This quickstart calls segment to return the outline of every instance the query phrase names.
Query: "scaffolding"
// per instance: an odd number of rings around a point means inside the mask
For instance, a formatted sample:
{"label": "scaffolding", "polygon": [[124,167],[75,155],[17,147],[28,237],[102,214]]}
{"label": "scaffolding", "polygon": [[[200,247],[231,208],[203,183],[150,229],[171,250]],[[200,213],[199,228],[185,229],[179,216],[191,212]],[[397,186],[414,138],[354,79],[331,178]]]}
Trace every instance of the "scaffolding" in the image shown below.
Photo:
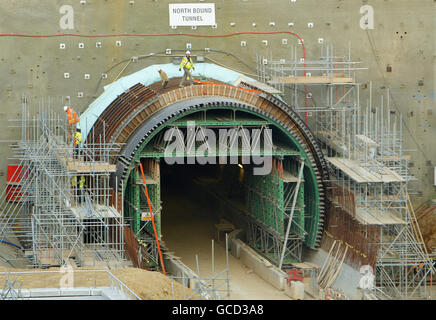
{"label": "scaffolding", "polygon": [[[331,179],[330,194],[330,211],[327,223],[328,229],[324,232],[323,246],[327,251],[334,245],[335,241],[340,240],[351,246],[345,261],[357,268],[368,263],[374,268],[375,282],[374,295],[382,299],[428,298],[429,294],[428,281],[434,268],[424,245],[408,194],[408,184],[413,179],[409,173],[408,166],[409,158],[403,150],[402,116],[390,107],[388,88],[386,97],[382,96],[379,103],[373,102],[372,83],[369,83],[369,98],[365,108],[360,105],[360,85],[356,80],[356,71],[364,69],[359,67],[359,62],[351,61],[351,49],[348,50],[348,56],[338,54],[331,45],[321,46],[321,58],[316,61],[307,61],[297,56],[296,49],[291,50],[291,60],[267,58],[262,56],[257,57],[258,78],[280,90],[285,98],[306,121],[317,137],[324,151],[329,167]],[[368,83],[362,86],[368,90]]]}
{"label": "scaffolding", "polygon": [[[271,261],[281,268],[288,268],[295,262],[301,262],[303,243],[308,233],[305,230],[304,180],[302,176],[304,163],[299,156],[277,158],[273,160],[273,169],[271,173],[265,176],[245,175],[245,200],[247,208],[246,214],[247,218],[247,240],[252,247]],[[301,161],[302,166],[299,170],[296,165]]]}
{"label": "scaffolding", "polygon": [[116,167],[110,163],[110,158],[119,147],[102,143],[85,144],[73,146],[65,117],[56,114],[51,106],[51,101],[46,105],[41,101],[37,110],[28,107],[27,97],[22,97],[22,119],[18,121],[21,132],[21,139],[13,145],[14,154],[12,158],[18,164],[14,173],[15,188],[13,197],[6,197],[6,188],[1,196],[0,239],[13,239],[20,242],[26,255],[31,261],[30,266],[37,267],[58,266],[69,264],[80,266],[119,266],[125,261],[124,252],[124,218],[118,211],[118,198],[113,199],[114,190],[109,186],[109,177]]}
{"label": "scaffolding", "polygon": [[[366,68],[360,67],[360,62],[351,60],[351,46],[347,57],[343,51],[340,56],[330,44],[326,46],[321,46],[321,55],[319,60],[309,61],[299,57],[297,51],[299,46],[292,46],[290,52],[290,57],[287,59],[275,59],[271,50],[267,56],[257,55],[256,58],[257,65],[256,69],[259,80],[271,85],[285,96],[287,102],[292,105],[295,111],[303,113],[310,113],[315,111],[326,112],[325,116],[336,116],[329,111],[345,111],[351,109],[357,109],[359,104],[358,97],[358,90],[359,84],[355,82],[356,74],[359,70],[366,70]],[[334,127],[322,128],[331,133]],[[324,125],[326,122],[319,122],[319,125]]]}

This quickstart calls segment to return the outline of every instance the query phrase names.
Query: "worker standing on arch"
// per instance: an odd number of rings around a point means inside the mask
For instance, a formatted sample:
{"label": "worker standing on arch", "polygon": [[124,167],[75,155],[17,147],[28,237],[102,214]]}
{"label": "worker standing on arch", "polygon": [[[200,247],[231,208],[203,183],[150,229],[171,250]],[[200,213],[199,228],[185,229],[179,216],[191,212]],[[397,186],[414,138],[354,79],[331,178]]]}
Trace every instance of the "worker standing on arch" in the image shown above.
{"label": "worker standing on arch", "polygon": [[160,88],[159,92],[160,92],[165,89],[168,83],[168,77],[167,75],[162,69],[158,68],[158,70],[157,70],[160,75],[162,82],[161,88]]}
{"label": "worker standing on arch", "polygon": [[180,72],[183,67],[184,73],[183,77],[179,85],[179,87],[183,87],[184,82],[187,80],[191,83],[189,84],[192,85],[193,83],[192,75],[190,69],[195,70],[194,64],[192,62],[190,54],[190,51],[186,51],[186,55],[183,59],[180,65],[179,70]]}

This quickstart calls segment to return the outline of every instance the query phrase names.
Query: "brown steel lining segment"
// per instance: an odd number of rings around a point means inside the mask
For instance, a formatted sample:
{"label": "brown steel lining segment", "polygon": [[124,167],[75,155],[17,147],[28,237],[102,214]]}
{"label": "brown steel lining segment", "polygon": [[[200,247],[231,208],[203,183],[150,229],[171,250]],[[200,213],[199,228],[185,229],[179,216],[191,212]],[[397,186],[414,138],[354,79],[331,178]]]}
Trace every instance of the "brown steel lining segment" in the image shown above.
{"label": "brown steel lining segment", "polygon": [[[307,148],[307,151],[317,152],[311,146],[311,144],[298,126],[293,121],[289,121],[289,115],[270,101],[270,95],[265,99],[256,94],[242,90],[232,86],[198,85],[191,87],[177,88],[181,78],[171,78],[167,87],[157,99],[146,107],[145,102],[156,96],[156,91],[160,89],[161,81],[157,82],[147,87],[137,84],[115,99],[99,118],[94,129],[94,138],[97,142],[103,130],[103,121],[106,128],[105,140],[120,143],[125,143],[130,136],[150,115],[172,103],[194,97],[209,96],[217,96],[233,98],[252,105],[290,127],[290,128]],[[113,137],[114,133],[125,119],[134,111],[138,111],[137,115],[130,120],[122,129],[120,133]]]}
{"label": "brown steel lining segment", "polygon": [[89,132],[87,140],[90,142],[98,143],[100,141],[100,137],[104,135],[106,142],[108,140],[116,129],[116,124],[121,121],[133,110],[143,102],[153,97],[155,93],[139,83],[138,83],[119,96],[105,109],[96,122],[92,131]]}
{"label": "brown steel lining segment", "polygon": [[371,265],[374,269],[376,263],[380,240],[380,226],[376,225],[362,225],[339,206],[333,205],[328,208],[329,212],[324,225],[327,226],[322,238],[321,247],[329,252],[334,240],[339,240],[348,245],[350,250],[346,257],[345,262],[353,267],[357,268],[366,264]]}
{"label": "brown steel lining segment", "polygon": [[140,110],[134,118],[140,119],[140,121],[131,121],[122,128],[121,132],[110,142],[125,143],[132,133],[141,125],[142,121],[146,119],[157,111],[162,109],[169,105],[178,101],[196,97],[213,96],[229,97],[237,99],[247,103],[256,104],[258,96],[252,93],[241,90],[232,86],[220,85],[197,85],[181,88],[176,88],[160,95],[157,100],[147,106],[143,106],[142,110]]}
{"label": "brown steel lining segment", "polygon": [[[108,142],[110,141],[112,136],[121,122],[126,119],[130,113],[143,104],[154,97],[158,94],[162,84],[160,80],[146,87],[140,83],[137,84],[128,89],[116,98],[101,114],[94,125],[93,130],[89,131],[87,139],[88,143],[93,143]],[[180,77],[170,78],[165,89],[160,92],[160,94],[171,92],[175,89],[177,89],[182,78]],[[225,84],[225,83],[215,80],[211,81],[220,84]]]}

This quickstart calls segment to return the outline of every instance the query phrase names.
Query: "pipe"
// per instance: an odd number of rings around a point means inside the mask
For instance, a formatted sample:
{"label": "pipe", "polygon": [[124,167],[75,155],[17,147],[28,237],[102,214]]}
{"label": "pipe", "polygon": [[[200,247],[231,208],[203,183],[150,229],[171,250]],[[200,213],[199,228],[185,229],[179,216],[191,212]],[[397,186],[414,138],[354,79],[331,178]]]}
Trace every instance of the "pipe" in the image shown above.
{"label": "pipe", "polygon": [[20,246],[15,244],[8,241],[2,240],[0,240],[0,243],[2,243],[10,245],[15,247],[21,250],[22,250],[24,249]]}

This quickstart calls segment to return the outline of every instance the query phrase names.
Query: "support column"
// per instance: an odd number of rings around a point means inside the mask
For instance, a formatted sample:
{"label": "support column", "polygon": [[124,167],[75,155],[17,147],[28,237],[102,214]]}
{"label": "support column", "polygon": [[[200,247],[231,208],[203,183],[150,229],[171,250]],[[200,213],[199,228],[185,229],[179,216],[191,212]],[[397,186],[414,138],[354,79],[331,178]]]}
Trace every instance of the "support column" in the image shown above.
{"label": "support column", "polygon": [[139,181],[139,174],[137,170],[135,169],[132,174],[133,174],[132,195],[132,203],[135,207],[133,217],[133,230],[136,235],[140,229],[141,214],[140,209],[140,185],[137,184],[137,181]]}
{"label": "support column", "polygon": [[294,214],[293,223],[291,227],[291,229],[294,233],[299,235],[304,242],[305,236],[305,219],[304,215],[305,211],[304,194],[304,174],[303,172],[302,180],[298,192],[296,205]]}

